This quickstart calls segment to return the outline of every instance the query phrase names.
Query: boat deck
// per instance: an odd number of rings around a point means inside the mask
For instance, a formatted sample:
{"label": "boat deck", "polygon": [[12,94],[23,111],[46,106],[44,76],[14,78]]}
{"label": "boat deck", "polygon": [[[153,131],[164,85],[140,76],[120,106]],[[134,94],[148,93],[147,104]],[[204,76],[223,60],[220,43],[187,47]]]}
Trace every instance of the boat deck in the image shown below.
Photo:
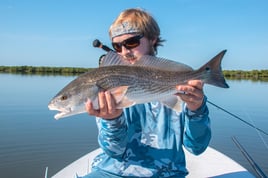
{"label": "boat deck", "polygon": [[[206,177],[227,178],[235,178],[239,177],[246,178],[253,178],[254,176],[243,167],[239,164],[230,158],[214,149],[209,146],[206,151],[202,154],[198,156],[193,155],[186,151],[185,150],[186,158],[187,168],[189,172],[188,178],[202,178]],[[95,156],[101,152],[101,148],[87,154],[69,165],[57,173],[51,178],[72,178],[76,175],[81,176],[85,175],[91,171],[90,166],[92,161]]]}

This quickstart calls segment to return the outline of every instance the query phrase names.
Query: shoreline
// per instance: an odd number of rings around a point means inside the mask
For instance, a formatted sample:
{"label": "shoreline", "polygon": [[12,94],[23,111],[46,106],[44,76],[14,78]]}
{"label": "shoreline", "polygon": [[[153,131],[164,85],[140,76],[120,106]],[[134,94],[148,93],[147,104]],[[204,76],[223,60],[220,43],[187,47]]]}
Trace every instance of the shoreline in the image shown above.
{"label": "shoreline", "polygon": [[[58,67],[38,66],[0,66],[0,74],[3,73],[13,74],[28,75],[43,75],[64,76],[77,76],[81,74],[89,71],[93,69],[93,68],[72,67]],[[263,81],[268,82],[268,69],[266,70],[223,70],[224,77],[229,80],[246,80],[259,81]]]}

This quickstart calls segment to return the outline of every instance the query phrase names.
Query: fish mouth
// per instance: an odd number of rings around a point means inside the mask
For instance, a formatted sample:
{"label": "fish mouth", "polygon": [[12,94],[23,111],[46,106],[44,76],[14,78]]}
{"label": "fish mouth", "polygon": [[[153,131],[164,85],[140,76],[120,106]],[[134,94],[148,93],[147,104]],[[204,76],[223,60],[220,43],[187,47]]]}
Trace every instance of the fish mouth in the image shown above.
{"label": "fish mouth", "polygon": [[66,108],[68,109],[64,108],[57,108],[51,105],[48,105],[49,110],[54,110],[58,111],[58,113],[54,115],[54,118],[57,120],[64,117],[68,116],[71,111],[71,108]]}
{"label": "fish mouth", "polygon": [[54,115],[54,118],[57,120],[61,118],[65,117],[69,114],[65,112],[58,112],[58,113]]}

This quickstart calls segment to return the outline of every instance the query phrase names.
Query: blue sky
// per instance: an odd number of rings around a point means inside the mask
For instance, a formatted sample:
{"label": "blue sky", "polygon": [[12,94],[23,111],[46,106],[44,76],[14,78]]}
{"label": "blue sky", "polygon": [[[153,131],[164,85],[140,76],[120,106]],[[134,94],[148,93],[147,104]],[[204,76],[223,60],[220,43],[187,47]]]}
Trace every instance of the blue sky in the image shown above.
{"label": "blue sky", "polygon": [[0,0],[0,65],[21,65],[44,66],[63,66],[86,67],[97,67],[98,57],[105,52],[92,46],[92,40],[98,39],[108,46],[111,46],[108,34],[108,28],[120,12],[126,8],[139,7],[144,9],[151,13],[159,23],[162,38],[166,40],[163,47],[159,47],[158,56],[185,63],[195,68],[198,68],[223,49],[228,49],[222,64],[223,69],[249,70],[256,69],[268,69],[268,0],[245,0],[241,1],[231,0],[170,0],[166,1],[162,0],[103,0],[97,1],[83,0]]}

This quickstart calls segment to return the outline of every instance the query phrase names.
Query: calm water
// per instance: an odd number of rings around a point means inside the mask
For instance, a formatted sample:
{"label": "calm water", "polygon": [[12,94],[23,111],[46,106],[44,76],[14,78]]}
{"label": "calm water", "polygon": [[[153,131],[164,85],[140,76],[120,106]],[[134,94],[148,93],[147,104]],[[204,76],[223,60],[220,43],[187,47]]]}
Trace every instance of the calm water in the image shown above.
{"label": "calm water", "polygon": [[[0,169],[1,177],[10,177],[8,178],[22,177],[33,178],[44,177],[46,167],[48,166],[48,176],[51,176],[70,163],[75,160],[98,147],[97,140],[97,131],[94,118],[90,117],[86,114],[79,115],[63,119],[56,121],[53,117],[56,112],[48,110],[47,105],[50,99],[65,85],[75,77],[31,76],[25,76],[5,74],[1,74],[0,79],[1,82],[0,89]],[[268,175],[268,136],[259,133],[255,130],[211,105],[209,105],[212,122],[213,136],[210,146],[226,154],[250,170],[253,171],[244,157],[232,141],[230,137],[235,136],[264,171]],[[268,83],[245,81],[228,81],[231,89],[224,89],[208,86],[204,87],[209,100],[237,115],[247,121],[268,132],[268,115],[267,106],[268,94],[267,96]]]}

